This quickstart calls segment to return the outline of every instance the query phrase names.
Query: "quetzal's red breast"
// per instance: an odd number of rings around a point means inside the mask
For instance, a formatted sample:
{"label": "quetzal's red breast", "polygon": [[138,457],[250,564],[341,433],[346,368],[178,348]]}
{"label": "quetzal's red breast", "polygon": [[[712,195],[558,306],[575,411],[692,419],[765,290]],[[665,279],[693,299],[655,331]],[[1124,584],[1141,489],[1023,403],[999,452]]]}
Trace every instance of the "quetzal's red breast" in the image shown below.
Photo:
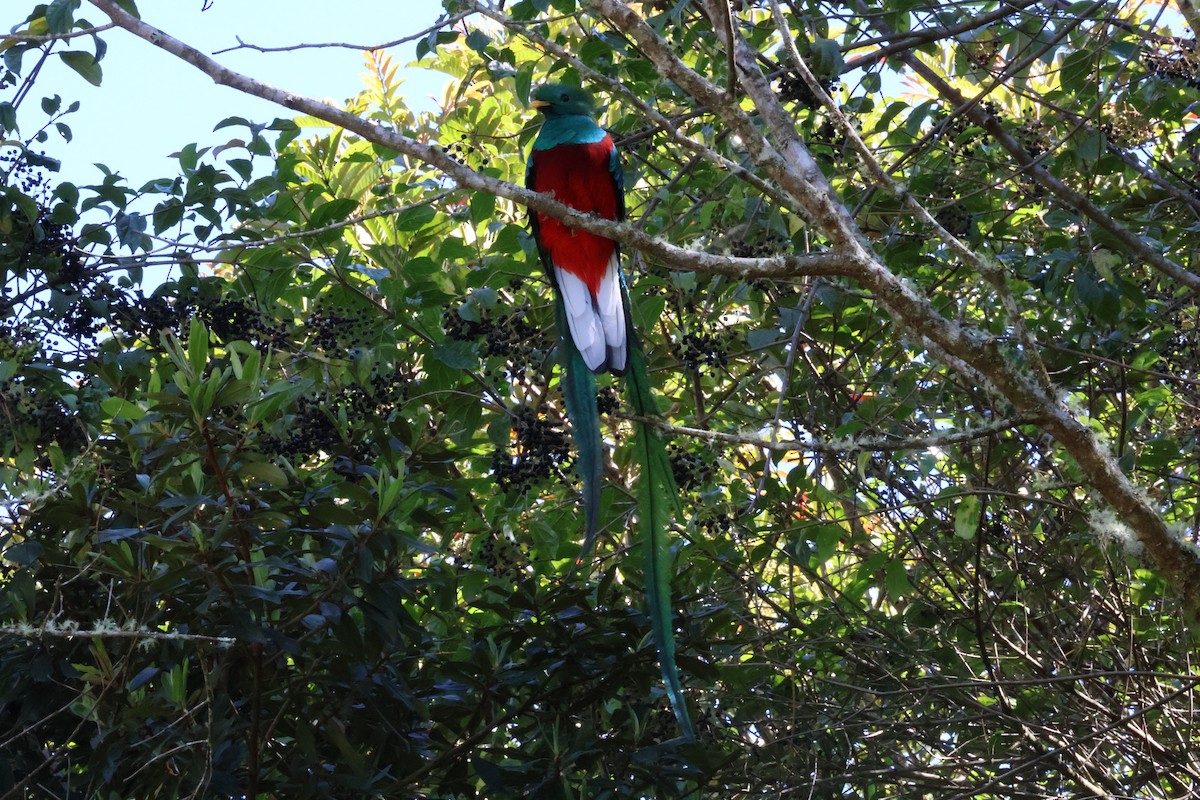
{"label": "quetzal's red breast", "polygon": [[[589,369],[623,374],[627,364],[627,326],[618,245],[608,238],[571,227],[550,216],[535,213],[533,230],[539,249],[565,310],[570,336]],[[549,115],[534,145],[527,173],[528,186],[582,212],[614,221],[624,216],[619,160],[611,137],[586,115]]]}
{"label": "quetzal's red breast", "polygon": [[[616,219],[618,211],[618,189],[611,168],[614,144],[610,136],[606,135],[598,142],[582,144],[561,144],[546,150],[533,150],[533,190],[553,195],[559,201],[580,211],[608,219]],[[558,268],[576,275],[586,284],[593,297],[597,295],[616,246],[613,240],[571,227],[551,217],[538,214],[538,226],[542,244]]]}

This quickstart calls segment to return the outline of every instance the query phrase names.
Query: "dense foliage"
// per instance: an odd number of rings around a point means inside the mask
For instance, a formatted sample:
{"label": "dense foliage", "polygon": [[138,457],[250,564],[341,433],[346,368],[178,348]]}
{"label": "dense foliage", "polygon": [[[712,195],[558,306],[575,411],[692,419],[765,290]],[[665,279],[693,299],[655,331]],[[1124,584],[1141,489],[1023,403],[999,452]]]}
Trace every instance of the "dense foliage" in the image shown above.
{"label": "dense foliage", "polygon": [[[503,7],[448,0],[442,26],[421,36],[419,58],[451,80],[440,112],[416,115],[405,105],[394,54],[366,52],[365,89],[336,118],[314,103],[273,122],[227,119],[228,140],[181,147],[177,173],[135,188],[111,171],[95,186],[62,182],[40,144],[70,134],[71,100],[38,94],[39,64],[54,56],[97,85],[107,45],[145,48],[147,60],[179,56],[93,26],[112,19],[146,38],[113,1],[6,6],[0,92],[0,797],[675,797],[1181,797],[1200,790],[1192,613],[1199,607],[1200,281],[1191,271],[1200,242],[1200,188],[1195,181],[1200,57],[1176,10],[1137,4],[732,1],[515,0]],[[631,225],[623,230],[634,315],[644,338],[688,518],[675,520],[677,658],[699,736],[683,741],[665,699],[645,611],[626,407],[606,378],[600,396],[613,449],[596,557],[578,568],[579,495],[554,359],[553,310],[516,191],[535,130],[524,105],[532,85],[552,77],[607,92],[605,120],[624,153]]]}

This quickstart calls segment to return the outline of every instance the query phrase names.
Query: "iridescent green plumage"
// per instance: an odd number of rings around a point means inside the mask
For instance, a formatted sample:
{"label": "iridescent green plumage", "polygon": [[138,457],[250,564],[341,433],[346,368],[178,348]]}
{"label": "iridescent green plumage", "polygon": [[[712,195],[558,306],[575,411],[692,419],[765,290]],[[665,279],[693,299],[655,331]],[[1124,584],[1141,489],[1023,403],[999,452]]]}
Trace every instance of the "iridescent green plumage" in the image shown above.
{"label": "iridescent green plumage", "polygon": [[[600,492],[603,480],[604,449],[596,400],[595,372],[609,371],[626,377],[629,399],[638,417],[654,417],[658,412],[642,352],[631,321],[628,293],[620,270],[619,249],[611,240],[565,226],[553,218],[532,212],[532,230],[546,271],[554,286],[563,375],[560,380],[576,446],[577,466],[583,482],[584,540],[579,560],[585,559],[599,531]],[[537,88],[531,100],[547,116],[528,161],[527,186],[551,194],[566,205],[609,219],[624,220],[623,183],[620,162],[610,137],[594,122],[592,97],[579,88],[548,84]],[[671,558],[668,528],[672,513],[682,518],[682,510],[670,463],[660,438],[652,425],[638,420],[633,444],[641,470],[638,479],[638,524],[645,549],[647,609],[667,694],[685,738],[695,738],[676,665],[670,597]]]}

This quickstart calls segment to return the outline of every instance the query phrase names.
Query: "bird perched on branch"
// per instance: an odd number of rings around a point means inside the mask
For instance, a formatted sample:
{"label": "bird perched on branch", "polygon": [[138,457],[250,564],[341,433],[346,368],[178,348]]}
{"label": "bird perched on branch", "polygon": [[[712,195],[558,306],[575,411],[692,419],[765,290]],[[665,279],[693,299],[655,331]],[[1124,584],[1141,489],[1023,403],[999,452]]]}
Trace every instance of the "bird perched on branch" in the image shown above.
{"label": "bird perched on branch", "polygon": [[[607,372],[625,376],[630,400],[637,415],[644,418],[659,415],[641,349],[633,327],[627,289],[621,266],[619,245],[609,238],[578,229],[543,213],[531,212],[532,230],[542,262],[554,288],[563,375],[560,380],[577,450],[577,466],[582,477],[585,533],[580,559],[587,555],[599,530],[599,513],[604,457],[596,395],[595,374]],[[530,103],[544,115],[544,122],[534,142],[527,165],[526,186],[579,211],[610,220],[625,220],[623,173],[618,151],[610,135],[595,122],[595,104],[590,94],[579,87],[547,83],[535,89]],[[641,469],[638,490],[638,514],[646,555],[646,584],[648,612],[668,695],[686,739],[694,736],[684,701],[676,664],[670,601],[670,553],[667,527],[672,511],[681,518],[682,510],[670,463],[661,440],[652,425],[639,421],[633,443]]]}

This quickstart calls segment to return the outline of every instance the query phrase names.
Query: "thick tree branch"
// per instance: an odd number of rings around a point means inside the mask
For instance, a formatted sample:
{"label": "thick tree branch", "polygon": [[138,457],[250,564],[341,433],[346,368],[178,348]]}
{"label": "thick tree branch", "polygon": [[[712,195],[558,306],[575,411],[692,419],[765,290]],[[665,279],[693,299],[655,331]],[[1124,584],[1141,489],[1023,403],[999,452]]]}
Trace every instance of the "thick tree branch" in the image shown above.
{"label": "thick tree branch", "polygon": [[[850,276],[868,288],[893,317],[901,330],[927,343],[933,354],[956,370],[968,365],[967,377],[974,380],[976,372],[1022,416],[1043,419],[1043,428],[1058,440],[1077,463],[1089,481],[1134,532],[1153,561],[1176,590],[1188,616],[1200,616],[1200,558],[1170,532],[1164,520],[1145,495],[1120,469],[1114,456],[1089,427],[1058,403],[1054,391],[1016,363],[1000,340],[940,315],[928,298],[888,269],[865,241],[849,213],[820,174],[805,145],[758,65],[755,52],[740,39],[733,43],[742,74],[741,82],[765,123],[767,134],[743,137],[753,157],[805,206],[810,208],[826,236],[853,255],[855,267]],[[587,4],[634,40],[661,72],[736,127],[745,119],[743,113],[721,97],[719,90],[685,66],[666,43],[631,8],[616,0],[586,0]],[[1153,251],[1129,231],[1113,223],[1149,261],[1152,255],[1162,271],[1197,278]],[[1031,158],[984,112],[996,133],[1003,134],[1027,161]],[[1075,198],[1082,197],[1053,178],[1060,188]],[[775,160],[785,153],[787,167]],[[1084,197],[1082,201],[1108,219]],[[956,105],[965,101],[954,91]]]}
{"label": "thick tree branch", "polygon": [[[630,38],[655,65],[662,76],[674,82],[701,104],[713,110],[741,141],[754,161],[785,191],[804,207],[814,222],[839,250],[856,238],[853,233],[856,229],[848,211],[829,186],[828,182],[805,148],[781,150],[775,148],[753,119],[726,96],[723,90],[687,66],[661,37],[629,6],[618,0],[585,0],[586,4]],[[859,248],[857,243],[849,252]]]}
{"label": "thick tree branch", "polygon": [[675,270],[708,272],[743,278],[777,278],[807,275],[844,275],[851,267],[846,253],[835,250],[799,255],[779,255],[768,258],[741,258],[682,248],[647,234],[628,223],[619,223],[580,213],[544,195],[476,172],[456,161],[437,147],[376,125],[334,106],[269,85],[227,68],[200,51],[125,12],[112,0],[89,0],[118,26],[183,60],[211,77],[216,83],[326,121],[437,168],[462,187],[490,193],[561,220],[574,227],[605,236],[638,250]]}
{"label": "thick tree branch", "polygon": [[[473,172],[430,145],[374,125],[341,109],[261,83],[224,67],[206,55],[127,14],[111,0],[89,0],[119,26],[192,64],[218,83],[322,119],[440,169],[462,187],[495,194],[639,250],[676,269],[696,270],[746,277],[776,277],[809,274],[848,274],[871,291],[904,331],[930,344],[933,353],[955,367],[965,364],[982,376],[1022,415],[1044,420],[1044,428],[1061,442],[1096,488],[1137,534],[1152,559],[1176,588],[1189,612],[1200,612],[1200,561],[1170,534],[1161,516],[1118,467],[1111,453],[1085,424],[1059,405],[1052,392],[1027,372],[1016,367],[1000,341],[939,315],[926,296],[891,272],[865,242],[852,217],[824,178],[745,44],[740,39],[734,43],[743,84],[766,123],[766,134],[717,87],[687,67],[632,8],[616,0],[586,0],[588,5],[630,37],[665,76],[722,117],[767,174],[806,208],[836,249],[820,254],[756,259],[727,257],[679,248],[626,225],[582,215],[543,195]],[[1131,249],[1163,271],[1194,287],[1200,279],[1164,258],[1039,167],[1037,177],[1095,219],[1106,220],[1128,239]],[[988,114],[976,119],[1020,159],[1031,160]]]}

